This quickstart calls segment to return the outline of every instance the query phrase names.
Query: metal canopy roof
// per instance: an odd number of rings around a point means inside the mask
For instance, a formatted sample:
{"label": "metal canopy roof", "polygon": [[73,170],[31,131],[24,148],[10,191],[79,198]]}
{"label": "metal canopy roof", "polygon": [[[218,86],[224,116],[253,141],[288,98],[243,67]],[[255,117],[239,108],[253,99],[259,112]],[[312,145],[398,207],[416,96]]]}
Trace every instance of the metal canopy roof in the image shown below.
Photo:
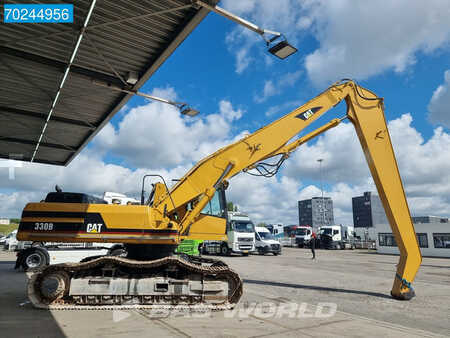
{"label": "metal canopy roof", "polygon": [[[65,81],[63,77],[89,12],[93,0],[75,0],[74,5],[74,24],[0,24],[0,157],[58,165],[67,165],[132,96],[96,85],[94,81],[106,83],[133,90],[139,89],[192,31],[209,12],[191,5],[191,0],[97,0]],[[136,72],[138,79],[136,85],[125,84],[130,72]],[[3,6],[0,6],[0,22],[3,22]],[[218,0],[205,1],[215,5]],[[45,1],[33,1],[33,3],[45,3]],[[63,86],[55,100],[62,82]]]}

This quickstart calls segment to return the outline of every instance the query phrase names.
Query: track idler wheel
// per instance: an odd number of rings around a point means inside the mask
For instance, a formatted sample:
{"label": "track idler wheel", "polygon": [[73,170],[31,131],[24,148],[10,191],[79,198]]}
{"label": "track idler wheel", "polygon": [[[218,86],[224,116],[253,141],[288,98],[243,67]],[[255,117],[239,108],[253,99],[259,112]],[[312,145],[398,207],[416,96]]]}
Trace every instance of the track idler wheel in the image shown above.
{"label": "track idler wheel", "polygon": [[34,305],[39,304],[51,304],[56,303],[66,295],[68,294],[70,283],[70,276],[64,271],[55,271],[46,273],[44,269],[44,271],[33,275],[29,281],[28,288],[28,292],[30,300]]}

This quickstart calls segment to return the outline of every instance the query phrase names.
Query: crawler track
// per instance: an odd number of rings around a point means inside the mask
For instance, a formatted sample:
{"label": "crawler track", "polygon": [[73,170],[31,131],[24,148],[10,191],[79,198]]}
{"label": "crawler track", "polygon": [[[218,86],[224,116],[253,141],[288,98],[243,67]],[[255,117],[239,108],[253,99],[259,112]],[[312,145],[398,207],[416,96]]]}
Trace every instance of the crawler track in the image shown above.
{"label": "crawler track", "polygon": [[[28,296],[31,302],[35,307],[43,309],[76,310],[131,309],[171,309],[197,311],[223,310],[233,308],[239,300],[242,294],[242,282],[239,276],[224,263],[214,259],[189,256],[179,257],[167,257],[150,261],[138,261],[118,257],[107,256],[80,263],[70,263],[51,265],[41,270],[29,273],[28,290]],[[161,286],[163,290],[156,290]]]}

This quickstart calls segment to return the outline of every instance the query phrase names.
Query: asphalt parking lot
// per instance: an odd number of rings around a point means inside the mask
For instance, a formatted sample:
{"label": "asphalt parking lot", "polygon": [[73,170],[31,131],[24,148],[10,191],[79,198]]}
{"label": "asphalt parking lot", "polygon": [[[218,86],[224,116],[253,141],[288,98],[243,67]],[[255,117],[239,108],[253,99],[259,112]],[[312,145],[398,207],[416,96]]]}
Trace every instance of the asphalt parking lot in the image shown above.
{"label": "asphalt parking lot", "polygon": [[362,250],[348,251],[317,251],[317,259],[312,261],[308,249],[284,248],[283,255],[275,257],[271,255],[242,257],[236,256],[222,258],[244,279],[244,295],[236,309],[232,311],[188,315],[177,313],[168,314],[137,310],[121,311],[47,311],[34,309],[27,301],[25,293],[26,277],[24,273],[13,270],[15,253],[0,252],[0,337],[6,337],[133,337],[141,335],[181,337],[260,337],[273,335],[291,337],[379,336],[390,337],[437,337],[450,335],[450,259],[425,258],[414,285],[417,296],[409,302],[392,300],[389,295],[393,280],[398,256],[380,255]]}

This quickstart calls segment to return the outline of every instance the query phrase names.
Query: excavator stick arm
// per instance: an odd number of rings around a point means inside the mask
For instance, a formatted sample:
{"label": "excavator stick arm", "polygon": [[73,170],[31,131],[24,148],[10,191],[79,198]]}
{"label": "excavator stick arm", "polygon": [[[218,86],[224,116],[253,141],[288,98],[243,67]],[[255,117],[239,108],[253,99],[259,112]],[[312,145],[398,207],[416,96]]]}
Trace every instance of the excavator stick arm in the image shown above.
{"label": "excavator stick arm", "polygon": [[411,298],[415,295],[411,285],[420,266],[422,259],[402,183],[382,108],[382,101],[369,91],[357,86],[346,98],[348,109],[347,116],[354,125],[375,183],[400,252],[400,258],[394,283],[391,293],[394,298],[405,300]]}

